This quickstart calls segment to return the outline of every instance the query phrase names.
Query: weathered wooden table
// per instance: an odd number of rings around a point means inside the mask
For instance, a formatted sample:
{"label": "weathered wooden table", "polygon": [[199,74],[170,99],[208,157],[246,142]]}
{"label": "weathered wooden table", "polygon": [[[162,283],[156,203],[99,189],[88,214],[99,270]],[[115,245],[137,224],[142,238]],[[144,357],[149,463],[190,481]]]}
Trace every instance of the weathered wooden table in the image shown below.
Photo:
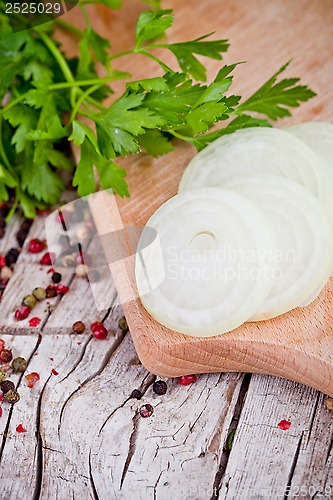
{"label": "weathered wooden table", "polygon": [[[88,282],[69,273],[62,278],[71,290],[61,298],[49,299],[50,305],[57,305],[51,315],[45,301],[36,307],[33,314],[43,319],[37,328],[29,328],[26,322],[13,321],[13,309],[36,286],[44,286],[51,280],[46,268],[39,265],[39,256],[33,256],[23,248],[0,305],[0,334],[15,356],[21,355],[28,360],[27,373],[38,372],[41,377],[32,390],[28,388],[23,374],[9,377],[17,384],[22,400],[12,407],[4,403],[0,426],[2,440],[0,452],[1,468],[0,497],[6,499],[126,499],[210,499],[216,498],[238,500],[287,498],[320,498],[333,498],[333,414],[327,410],[324,395],[304,386],[276,378],[246,374],[225,374],[199,375],[196,383],[186,387],[178,384],[176,380],[167,380],[168,390],[164,396],[158,396],[151,391],[155,377],[141,365],[134,350],[130,334],[120,331],[118,320],[122,315],[113,286],[106,283],[105,294],[109,301],[104,311],[97,311]],[[174,40],[218,29],[218,35],[231,38],[232,46],[226,62],[249,59],[248,67],[240,67],[237,91],[247,94],[258,84],[258,72],[262,81],[291,56],[296,58],[292,73],[302,75],[319,93],[319,97],[296,112],[295,119],[332,119],[332,8],[330,0],[269,1],[255,0],[230,2],[194,2],[169,2],[176,10],[177,19],[187,19],[187,34],[179,21],[173,32]],[[70,332],[75,320],[83,320],[87,325],[96,320],[104,321],[110,332],[106,341],[95,340],[90,334],[75,335]],[[139,9],[138,5],[128,8],[128,15],[112,14],[119,36],[115,43],[126,49],[125,29],[132,28]],[[17,245],[16,234],[21,222],[16,216],[7,228],[5,236],[0,242],[0,254]],[[44,236],[44,220],[42,216],[33,223],[27,239]],[[143,419],[137,411],[145,403],[153,404],[154,412],[150,418]],[[146,64],[135,72],[138,78],[154,72],[153,65]],[[140,401],[129,397],[136,387],[145,394]],[[290,429],[282,431],[277,424],[284,419],[291,422]],[[227,449],[227,437],[235,429],[232,450]],[[15,430],[20,423],[28,431],[20,434]],[[216,20],[223,10],[223,21],[217,28]],[[132,68],[129,60],[122,69]],[[109,21],[105,14],[103,21],[107,27]],[[216,62],[210,62],[212,71],[216,66]]]}

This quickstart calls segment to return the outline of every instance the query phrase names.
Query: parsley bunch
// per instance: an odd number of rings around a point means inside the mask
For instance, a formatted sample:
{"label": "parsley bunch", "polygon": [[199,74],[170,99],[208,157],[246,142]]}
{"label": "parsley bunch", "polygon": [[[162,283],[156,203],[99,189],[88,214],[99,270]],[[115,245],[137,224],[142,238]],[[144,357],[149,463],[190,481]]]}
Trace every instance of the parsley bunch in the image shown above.
{"label": "parsley bunch", "polygon": [[[298,85],[299,78],[278,79],[286,64],[248,99],[242,103],[240,96],[227,94],[233,78],[231,74],[237,64],[223,66],[210,84],[196,83],[206,81],[206,69],[196,55],[220,60],[229,47],[227,40],[211,40],[209,34],[190,41],[175,43],[157,42],[173,24],[173,11],[162,9],[158,0],[145,0],[151,7],[139,15],[136,26],[136,43],[134,49],[111,55],[109,41],[97,33],[92,26],[83,5],[98,0],[83,0],[79,6],[86,20],[84,32],[58,18],[37,27],[29,24],[29,20],[23,19],[27,29],[13,33],[4,10],[4,1],[0,1],[0,127],[0,201],[14,200],[10,216],[20,204],[26,217],[34,217],[37,209],[57,203],[66,186],[64,171],[74,172],[73,183],[81,197],[87,195],[99,188],[111,188],[121,196],[129,196],[124,169],[117,164],[117,157],[135,154],[143,149],[153,156],[165,154],[173,150],[172,138],[176,137],[192,144],[198,151],[221,135],[246,127],[270,125],[266,118],[273,120],[290,115],[289,108],[297,106],[316,94],[306,86]],[[161,67],[161,76],[132,82],[129,74],[113,69],[113,61],[129,54],[140,54],[154,60]],[[78,39],[78,58],[67,59],[53,33],[56,24],[69,31]],[[103,106],[103,101],[112,91],[112,80],[125,80],[125,92],[108,107]],[[175,71],[153,54],[156,47],[173,53],[181,70]],[[75,169],[71,155],[65,153],[70,142],[80,147],[80,160]],[[121,8],[120,0],[99,0],[111,8]],[[96,63],[104,65],[106,76],[100,78],[96,70]],[[228,125],[208,132],[213,125],[228,119]],[[95,168],[98,174],[98,187],[96,181]],[[86,126],[87,118],[92,126]]]}

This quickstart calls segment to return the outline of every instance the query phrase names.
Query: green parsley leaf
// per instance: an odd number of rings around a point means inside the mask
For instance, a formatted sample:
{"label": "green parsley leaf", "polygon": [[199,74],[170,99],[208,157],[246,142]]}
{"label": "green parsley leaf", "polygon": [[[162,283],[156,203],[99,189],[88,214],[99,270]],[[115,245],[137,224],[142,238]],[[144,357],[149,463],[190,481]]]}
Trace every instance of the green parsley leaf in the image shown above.
{"label": "green parsley leaf", "polygon": [[144,133],[144,128],[153,129],[164,124],[163,118],[157,115],[151,110],[141,106],[142,102],[145,97],[145,93],[137,94],[130,94],[126,93],[113,103],[106,111],[101,113],[96,119],[97,122],[104,124],[104,128],[119,129],[129,132],[130,134],[137,135]]}
{"label": "green parsley leaf", "polygon": [[191,75],[195,80],[206,81],[206,69],[204,66],[194,55],[195,54],[219,60],[222,59],[221,53],[228,51],[229,43],[225,40],[202,41],[213,34],[211,33],[191,41],[172,44],[164,44],[163,47],[169,49],[175,55],[182,70]]}
{"label": "green parsley leaf", "polygon": [[141,46],[143,42],[153,40],[160,36],[164,34],[167,29],[172,25],[174,19],[172,14],[172,10],[161,10],[154,12],[147,10],[140,14],[137,22],[136,31],[136,35],[137,47]]}
{"label": "green parsley leaf", "polygon": [[248,99],[238,107],[237,112],[252,111],[265,115],[273,120],[284,117],[291,116],[290,111],[286,108],[291,107],[298,107],[302,101],[303,103],[317,94],[306,86],[302,85],[296,85],[300,79],[298,78],[292,78],[284,79],[277,83],[275,83],[278,77],[286,68],[289,64],[289,61],[279,69],[263,86]]}
{"label": "green parsley leaf", "polygon": [[138,141],[140,146],[144,148],[146,152],[154,157],[157,157],[168,153],[174,150],[174,148],[171,143],[167,136],[158,130],[148,130],[145,134],[138,136]]}

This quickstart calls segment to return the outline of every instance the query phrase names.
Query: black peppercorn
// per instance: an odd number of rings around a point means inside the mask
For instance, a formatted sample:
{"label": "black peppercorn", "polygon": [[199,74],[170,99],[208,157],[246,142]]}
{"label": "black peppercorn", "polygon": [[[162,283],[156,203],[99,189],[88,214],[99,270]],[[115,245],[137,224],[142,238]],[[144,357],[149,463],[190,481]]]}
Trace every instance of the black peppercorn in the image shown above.
{"label": "black peppercorn", "polygon": [[150,417],[153,413],[154,409],[152,405],[148,404],[144,404],[146,405],[141,406],[139,411],[141,416],[144,418]]}
{"label": "black peppercorn", "polygon": [[20,253],[18,249],[17,248],[13,248],[9,250],[5,258],[6,258],[6,265],[10,267],[11,266],[16,262]]}
{"label": "black peppercorn", "polygon": [[159,380],[160,381],[155,381],[153,385],[153,390],[156,394],[161,395],[162,395],[166,394],[167,390],[167,386],[166,382]]}
{"label": "black peppercorn", "polygon": [[4,380],[4,381],[0,383],[0,388],[4,395],[5,394],[9,391],[14,390],[15,390],[15,385],[12,381],[8,380]]}
{"label": "black peppercorn", "polygon": [[20,229],[17,234],[16,237],[18,243],[20,247],[23,247],[24,242],[27,237],[29,230]]}
{"label": "black peppercorn", "polygon": [[135,388],[132,392],[130,397],[135,399],[140,400],[143,396],[142,392],[140,390],[136,389]]}
{"label": "black peppercorn", "polygon": [[62,277],[60,273],[56,272],[52,275],[52,278],[51,278],[54,284],[55,282],[56,284],[61,282]]}

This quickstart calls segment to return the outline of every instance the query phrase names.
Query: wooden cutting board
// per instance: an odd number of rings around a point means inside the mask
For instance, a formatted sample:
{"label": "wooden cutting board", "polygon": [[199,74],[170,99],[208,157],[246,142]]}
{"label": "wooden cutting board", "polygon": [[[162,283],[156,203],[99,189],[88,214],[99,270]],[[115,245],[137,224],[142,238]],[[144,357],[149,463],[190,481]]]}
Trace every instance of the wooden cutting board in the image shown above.
{"label": "wooden cutting board", "polygon": [[[139,300],[130,300],[135,292],[134,259],[135,245],[129,239],[123,245],[129,259],[110,265],[116,286],[123,304],[135,346],[142,363],[155,374],[170,377],[193,373],[229,371],[246,371],[276,375],[304,383],[333,396],[333,279],[327,286],[318,299],[306,308],[298,309],[270,321],[246,324],[232,332],[212,338],[198,339],[173,332],[157,323],[144,309]],[[319,96],[295,110],[292,118],[278,122],[279,127],[307,120],[333,120],[333,62],[331,54],[333,43],[333,10],[330,0],[269,0],[227,0],[220,2],[213,0],[164,2],[164,8],[174,8],[176,20],[169,41],[183,41],[216,30],[215,38],[228,38],[232,44],[223,62],[206,60],[210,79],[223,64],[247,60],[247,64],[240,65],[236,70],[232,92],[247,96],[255,90],[285,62],[292,58],[293,62],[285,76],[299,76],[317,92]],[[189,146],[175,143],[177,149],[172,153],[155,160],[144,154],[127,159],[123,163],[127,171],[131,197],[128,201],[101,193],[91,199],[91,205],[99,233],[103,234],[133,225],[142,226],[158,207],[177,192],[178,183],[185,167],[196,152]],[[135,20],[143,5],[137,2],[125,2],[125,11],[112,12],[102,7],[91,7],[90,12],[93,26],[110,36],[115,51],[124,50],[133,46]],[[117,60],[117,69],[131,72],[134,79],[161,75],[154,62],[138,56]],[[64,37],[69,53],[76,51],[74,41]],[[165,53],[165,63],[175,66],[173,56]],[[64,17],[72,21],[77,18],[77,13],[73,12]],[[122,84],[118,83],[114,90],[123,91]]]}

